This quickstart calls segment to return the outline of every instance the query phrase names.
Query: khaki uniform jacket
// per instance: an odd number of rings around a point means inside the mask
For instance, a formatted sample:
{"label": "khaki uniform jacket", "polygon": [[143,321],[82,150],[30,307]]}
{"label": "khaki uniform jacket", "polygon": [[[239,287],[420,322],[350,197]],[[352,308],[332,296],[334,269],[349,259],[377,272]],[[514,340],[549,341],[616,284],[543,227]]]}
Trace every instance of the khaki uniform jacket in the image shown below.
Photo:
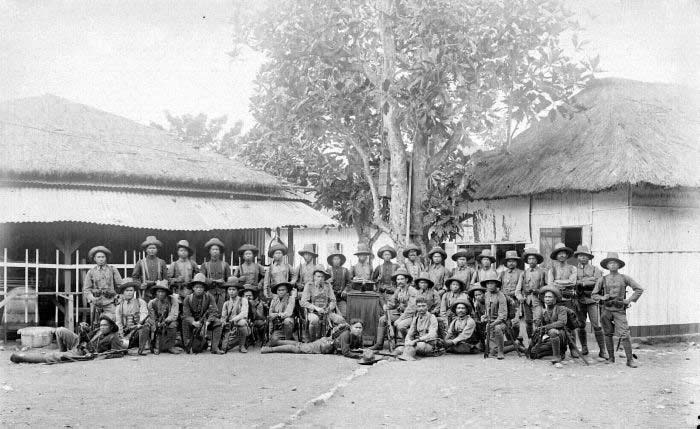
{"label": "khaki uniform jacket", "polygon": [[[629,287],[634,291],[629,300],[635,302],[640,298],[644,290],[637,282],[627,275],[618,273],[616,274],[609,274],[598,280],[592,294],[592,298],[597,301],[600,301],[604,295],[608,295],[612,298],[618,298],[625,299],[626,293],[626,288]],[[609,305],[607,301],[603,303],[604,310],[615,311],[625,312],[626,307],[617,307]]]}
{"label": "khaki uniform jacket", "polygon": [[137,324],[148,316],[148,310],[146,302],[140,298],[135,297],[128,301],[123,300],[116,306],[115,313],[115,321],[119,329],[119,333],[123,333],[123,330]]}
{"label": "khaki uniform jacket", "polygon": [[190,324],[195,321],[199,321],[204,316],[206,321],[213,321],[219,318],[219,312],[212,296],[205,292],[201,297],[197,297],[194,293],[186,297],[185,301],[183,303],[183,319]]}
{"label": "khaki uniform jacket", "polygon": [[448,340],[452,340],[456,344],[465,342],[472,337],[476,328],[476,323],[473,318],[467,315],[463,318],[454,317],[448,328],[445,339]]}
{"label": "khaki uniform jacket", "polygon": [[166,299],[162,302],[157,298],[150,300],[147,306],[150,317],[150,322],[154,324],[165,314],[167,314],[163,321],[168,324],[177,320],[179,315],[179,305],[177,300],[172,296],[166,296]]}
{"label": "khaki uniform jacket", "polygon": [[603,277],[602,271],[589,263],[584,266],[579,263],[576,268],[577,274],[576,285],[582,289],[582,294],[577,297],[579,301],[584,304],[593,304],[597,302],[592,297],[592,292],[598,280]]}
{"label": "khaki uniform jacket", "polygon": [[437,340],[438,322],[436,316],[430,313],[426,313],[424,316],[416,315],[413,319],[406,335],[406,340],[416,340],[426,342]]}

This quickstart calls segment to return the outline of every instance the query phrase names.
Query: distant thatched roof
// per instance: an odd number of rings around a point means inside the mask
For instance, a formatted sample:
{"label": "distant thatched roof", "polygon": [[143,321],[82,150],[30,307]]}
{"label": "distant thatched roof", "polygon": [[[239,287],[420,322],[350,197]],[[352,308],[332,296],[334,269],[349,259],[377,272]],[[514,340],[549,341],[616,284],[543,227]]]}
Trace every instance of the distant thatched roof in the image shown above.
{"label": "distant thatched roof", "polygon": [[186,144],[177,141],[165,132],[122,117],[51,95],[0,102],[0,151],[2,158],[0,165],[0,178],[57,181],[65,183],[80,182],[94,182],[98,184],[151,185],[178,186],[226,191],[262,193],[268,196],[288,197],[276,179],[268,174],[252,170],[235,161],[214,153],[197,150]]}
{"label": "distant thatched roof", "polygon": [[577,112],[571,120],[559,116],[553,121],[545,119],[538,122],[515,138],[507,154],[499,150],[475,154],[477,184],[475,196],[478,200],[570,190],[599,191],[625,184],[647,184],[663,187],[700,187],[700,92],[672,85],[646,83],[620,79],[601,79],[594,82],[574,97],[575,101],[585,107],[585,111]]}

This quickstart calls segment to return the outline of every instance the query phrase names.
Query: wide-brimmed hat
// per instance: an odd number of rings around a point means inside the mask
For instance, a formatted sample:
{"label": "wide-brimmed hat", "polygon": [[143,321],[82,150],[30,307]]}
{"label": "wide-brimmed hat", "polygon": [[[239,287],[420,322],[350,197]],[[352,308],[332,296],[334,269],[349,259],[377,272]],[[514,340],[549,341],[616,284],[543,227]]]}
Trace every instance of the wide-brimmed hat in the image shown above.
{"label": "wide-brimmed hat", "polygon": [[358,364],[363,365],[372,365],[382,359],[376,359],[374,352],[370,350],[364,350],[363,353],[362,357],[359,359]]}
{"label": "wide-brimmed hat", "polygon": [[438,246],[434,246],[428,253],[428,257],[431,258],[436,253],[442,254],[443,260],[446,259],[447,255],[445,251],[440,247]]}
{"label": "wide-brimmed hat", "polygon": [[230,287],[234,287],[239,288],[243,287],[240,282],[240,279],[237,277],[229,277],[229,278],[222,286],[222,288],[227,290]]}
{"label": "wide-brimmed hat", "polygon": [[608,263],[612,261],[616,261],[619,265],[619,269],[625,266],[625,262],[620,259],[619,260],[618,253],[616,252],[608,252],[606,258],[601,261],[600,264],[602,268],[608,269],[607,267]]}
{"label": "wide-brimmed hat", "polygon": [[488,258],[492,263],[496,263],[496,258],[491,253],[490,249],[483,249],[480,254],[476,256],[476,260],[479,261],[484,258]]}
{"label": "wide-brimmed hat", "polygon": [[556,287],[547,285],[548,286],[544,286],[539,290],[539,294],[543,301],[546,292],[551,292],[555,295],[556,301],[561,301],[562,299],[562,295],[561,293]]}
{"label": "wide-brimmed hat", "polygon": [[465,257],[469,262],[469,260],[474,258],[474,256],[472,252],[464,251],[466,250],[462,250],[455,253],[451,256],[451,259],[456,262],[458,258],[463,257]]}
{"label": "wide-brimmed hat", "polygon": [[166,280],[161,280],[163,281],[157,281],[155,285],[150,287],[149,289],[154,296],[156,292],[158,289],[163,290],[169,295],[173,294],[172,293],[172,290],[169,288]]}
{"label": "wide-brimmed hat", "polygon": [[251,291],[254,295],[254,296],[258,294],[259,291],[257,287],[253,285],[249,284],[245,284],[241,289],[240,287],[238,292],[239,296],[242,296],[247,291]]}
{"label": "wide-brimmed hat", "polygon": [[327,262],[329,266],[332,266],[332,261],[333,257],[338,256],[340,257],[340,266],[344,265],[346,261],[346,257],[342,254],[340,247],[336,246],[334,246],[334,247],[331,251],[331,252],[327,258]]}
{"label": "wide-brimmed hat", "polygon": [[589,247],[586,245],[580,244],[582,245],[578,245],[576,250],[573,255],[575,258],[579,255],[584,255],[588,257],[588,258],[593,260],[594,256],[590,251]]}
{"label": "wide-brimmed hat", "polygon": [[405,268],[401,267],[397,269],[396,269],[394,273],[391,277],[392,281],[396,282],[396,277],[400,275],[407,277],[407,281],[410,282],[414,279],[408,271]]}
{"label": "wide-brimmed hat", "polygon": [[422,254],[422,249],[418,246],[413,243],[409,243],[402,253],[405,258],[408,258],[409,252],[412,251],[416,251],[418,256]]}
{"label": "wide-brimmed hat", "polygon": [[285,255],[288,253],[288,249],[285,245],[280,242],[275,242],[269,247],[268,252],[268,257],[273,257],[273,254],[278,250],[282,251],[283,255]]}
{"label": "wide-brimmed hat", "polygon": [[189,240],[179,240],[176,245],[176,249],[183,248],[187,249],[190,255],[191,254],[193,253],[193,250],[188,241]]}
{"label": "wide-brimmed hat", "polygon": [[449,277],[451,278],[446,279],[444,283],[449,289],[449,285],[454,281],[457,281],[460,285],[460,291],[464,291],[465,287],[466,289],[466,284],[462,279],[454,277]]}
{"label": "wide-brimmed hat", "polygon": [[482,293],[486,291],[486,289],[482,286],[479,284],[472,284],[469,288],[467,292],[467,294],[471,297],[473,297],[474,293],[474,292],[478,290],[482,292]]}
{"label": "wide-brimmed hat", "polygon": [[140,286],[140,284],[129,277],[127,277],[121,280],[123,281],[116,287],[116,291],[118,294],[122,294],[127,287],[133,287],[135,291],[139,290]]}
{"label": "wide-brimmed hat", "polygon": [[397,252],[396,251],[392,246],[388,245],[383,245],[377,252],[377,256],[382,259],[382,254],[387,251],[389,251],[392,256],[391,257],[392,259],[396,257],[397,256]]}
{"label": "wide-brimmed hat", "polygon": [[330,279],[331,277],[331,275],[325,268],[322,264],[318,264],[314,266],[314,270],[312,274],[314,275],[318,272],[320,272],[324,274],[326,280]]}
{"label": "wide-brimmed hat", "polygon": [[359,243],[357,247],[357,251],[353,254],[357,256],[362,255],[371,255],[372,253],[370,247],[365,243]]}
{"label": "wide-brimmed hat", "polygon": [[571,256],[574,252],[571,248],[567,247],[564,243],[557,243],[554,247],[554,248],[550,255],[550,259],[555,260],[556,260],[556,257],[559,252],[564,251],[568,253],[568,254],[567,258]]}
{"label": "wide-brimmed hat", "polygon": [[451,304],[450,309],[452,313],[456,314],[456,307],[458,304],[462,304],[466,305],[467,309],[467,313],[469,314],[473,312],[473,308],[471,303],[468,301],[464,299],[460,298]]}
{"label": "wide-brimmed hat", "polygon": [[286,286],[289,293],[295,286],[294,285],[288,282],[280,282],[273,285],[272,285],[270,289],[273,294],[277,293],[278,287],[281,286]]}
{"label": "wide-brimmed hat", "polygon": [[313,255],[314,258],[318,257],[318,254],[314,251],[314,247],[313,244],[305,244],[302,249],[297,252],[300,256],[302,256],[306,253]]}
{"label": "wide-brimmed hat", "polygon": [[99,321],[105,320],[109,322],[110,326],[111,332],[115,333],[119,331],[118,325],[116,323],[112,318],[105,314],[104,314],[100,316]]}
{"label": "wide-brimmed hat", "polygon": [[259,250],[256,246],[252,244],[246,243],[239,247],[237,254],[242,257],[243,255],[246,251],[251,251],[255,257],[259,254]]}
{"label": "wide-brimmed hat", "polygon": [[510,251],[506,251],[504,259],[504,261],[512,260],[519,261],[522,259],[518,256],[517,251],[513,250],[508,250]]}
{"label": "wide-brimmed hat", "polygon": [[222,254],[224,253],[225,249],[224,243],[219,239],[215,237],[213,237],[205,243],[204,247],[208,250],[214,245],[216,245],[219,247]]}
{"label": "wide-brimmed hat", "polygon": [[205,289],[208,287],[206,276],[202,273],[197,273],[190,282],[189,284],[194,288],[195,284],[200,284],[204,285]]}
{"label": "wide-brimmed hat", "polygon": [[417,285],[419,281],[427,281],[429,285],[428,286],[429,288],[434,286],[434,281],[430,278],[428,273],[422,272],[424,273],[420,273],[417,277],[412,280],[414,280],[414,284]]}
{"label": "wide-brimmed hat", "polygon": [[537,249],[533,248],[526,248],[524,251],[522,258],[524,260],[527,262],[527,257],[532,256],[536,257],[538,264],[542,263],[544,260],[543,254],[542,256]]}
{"label": "wide-brimmed hat", "polygon": [[142,242],[141,246],[142,248],[146,248],[150,245],[155,245],[159,248],[163,248],[163,243],[154,236],[147,236],[146,241]]}
{"label": "wide-brimmed hat", "polygon": [[106,257],[110,258],[112,254],[109,249],[103,246],[95,246],[88,251],[88,259],[93,260],[96,253],[104,253]]}
{"label": "wide-brimmed hat", "polygon": [[497,273],[489,271],[490,272],[486,272],[485,277],[487,278],[481,279],[479,283],[483,286],[485,287],[487,282],[496,282],[497,286],[501,286],[502,282],[499,278]]}

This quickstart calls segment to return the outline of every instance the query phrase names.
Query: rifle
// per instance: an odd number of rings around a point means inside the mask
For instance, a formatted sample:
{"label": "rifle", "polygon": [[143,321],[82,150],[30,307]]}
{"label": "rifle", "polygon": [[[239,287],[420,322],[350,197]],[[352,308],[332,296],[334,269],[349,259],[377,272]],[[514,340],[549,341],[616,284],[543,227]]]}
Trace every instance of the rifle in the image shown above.
{"label": "rifle", "polygon": [[191,346],[191,348],[194,353],[198,353],[202,351],[206,346],[206,341],[207,329],[208,325],[206,320],[208,315],[208,311],[205,311],[197,322],[201,322],[201,326],[193,331],[193,336]]}
{"label": "rifle", "polygon": [[156,351],[160,351],[160,342],[162,336],[167,335],[166,331],[166,327],[164,322],[167,315],[166,312],[159,317],[151,334],[151,343]]}
{"label": "rifle", "polygon": [[[125,344],[125,346],[127,349],[131,338],[136,331],[137,333],[136,325],[133,326],[128,328],[125,328],[123,332],[125,335],[123,341]],[[150,315],[146,315],[146,317],[137,324],[139,325],[143,325],[150,317]]]}
{"label": "rifle", "polygon": [[583,356],[581,352],[576,345],[575,341],[572,337],[568,329],[565,329],[565,334],[566,340],[569,346],[572,351],[576,351],[576,357],[582,360],[587,366],[590,365],[586,358]]}
{"label": "rifle", "polygon": [[392,353],[394,350],[396,345],[395,338],[395,333],[393,323],[390,316],[390,310],[386,309],[385,313],[387,328],[387,337],[389,344],[389,349]]}
{"label": "rifle", "polygon": [[491,309],[489,303],[486,303],[487,309],[487,318],[485,323],[485,327],[484,350],[484,359],[488,358],[490,353],[490,334],[491,328],[488,326],[490,325]]}

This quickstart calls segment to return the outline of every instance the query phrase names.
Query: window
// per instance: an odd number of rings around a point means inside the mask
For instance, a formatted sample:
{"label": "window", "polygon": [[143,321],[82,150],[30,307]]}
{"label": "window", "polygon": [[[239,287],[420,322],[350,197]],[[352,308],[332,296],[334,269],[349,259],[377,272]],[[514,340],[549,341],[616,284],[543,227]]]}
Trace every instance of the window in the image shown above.
{"label": "window", "polygon": [[[549,265],[549,256],[553,250],[556,244],[562,242],[568,247],[575,250],[582,242],[582,227],[568,227],[564,228],[540,228],[540,251],[545,258],[544,265]],[[571,259],[573,262],[573,256]]]}

